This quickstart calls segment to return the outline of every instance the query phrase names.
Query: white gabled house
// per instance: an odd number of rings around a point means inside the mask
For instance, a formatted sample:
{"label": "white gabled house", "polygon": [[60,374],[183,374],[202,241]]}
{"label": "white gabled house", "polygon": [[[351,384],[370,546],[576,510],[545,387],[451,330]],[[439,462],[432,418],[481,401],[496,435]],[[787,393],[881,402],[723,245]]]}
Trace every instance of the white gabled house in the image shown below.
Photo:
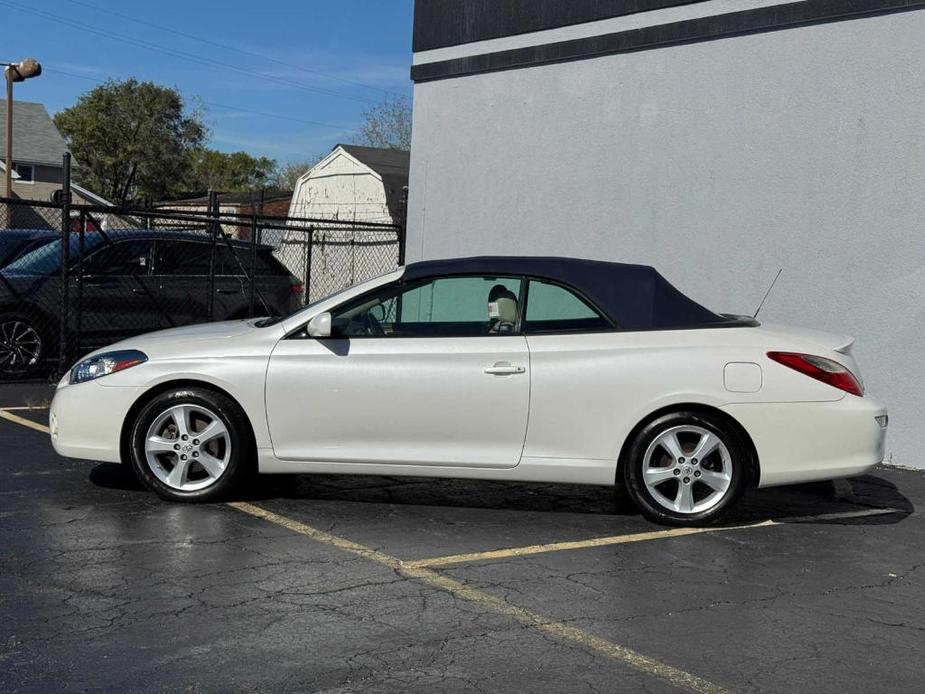
{"label": "white gabled house", "polygon": [[[407,191],[410,152],[341,144],[297,180],[289,210],[290,224],[300,230],[280,232],[275,239],[269,239],[271,232],[264,231],[264,241],[277,246],[276,255],[296,276],[306,281],[306,298],[312,300],[397,267],[399,250],[396,232],[389,230],[381,231],[349,227],[356,222],[402,225]],[[311,227],[314,242],[309,249],[307,234],[302,229]],[[324,221],[302,222],[298,218]]]}
{"label": "white gabled house", "polygon": [[410,153],[406,151],[339,144],[329,154],[297,180],[288,216],[348,221],[400,223],[403,188],[407,187]]}

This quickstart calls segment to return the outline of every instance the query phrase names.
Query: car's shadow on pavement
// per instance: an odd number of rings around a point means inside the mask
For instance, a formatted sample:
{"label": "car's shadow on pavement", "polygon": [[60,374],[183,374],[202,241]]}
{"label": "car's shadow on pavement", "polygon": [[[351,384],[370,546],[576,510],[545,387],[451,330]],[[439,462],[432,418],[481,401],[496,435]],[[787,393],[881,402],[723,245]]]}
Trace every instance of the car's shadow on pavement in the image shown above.
{"label": "car's shadow on pavement", "polygon": [[145,488],[139,481],[128,465],[109,463],[99,463],[92,468],[89,474],[89,480],[95,485],[102,488],[126,491],[133,491],[146,492]]}
{"label": "car's shadow on pavement", "polygon": [[[723,519],[723,524],[752,523],[773,519],[778,522],[805,522],[842,525],[887,525],[900,522],[915,511],[915,506],[899,489],[893,481],[876,473],[849,479],[793,485],[748,491],[739,506]],[[876,513],[888,509],[895,513]],[[854,517],[845,514],[859,513]],[[859,515],[868,512],[872,515]]]}
{"label": "car's shadow on pavement", "polygon": [[[232,500],[259,502],[277,499],[315,501],[335,501],[347,504],[381,504],[520,511],[630,516],[638,515],[638,510],[610,488],[576,485],[401,477],[338,475],[265,475],[257,478]],[[747,492],[737,508],[723,519],[722,525],[751,524],[772,519],[779,522],[808,522],[834,524],[877,525],[897,523],[916,510],[913,504],[891,481],[880,475],[873,474],[847,480],[802,484]],[[98,464],[90,471],[90,482],[102,488],[144,492],[144,488],[127,466],[116,464]],[[868,510],[893,509],[897,513],[829,518],[823,517]]]}

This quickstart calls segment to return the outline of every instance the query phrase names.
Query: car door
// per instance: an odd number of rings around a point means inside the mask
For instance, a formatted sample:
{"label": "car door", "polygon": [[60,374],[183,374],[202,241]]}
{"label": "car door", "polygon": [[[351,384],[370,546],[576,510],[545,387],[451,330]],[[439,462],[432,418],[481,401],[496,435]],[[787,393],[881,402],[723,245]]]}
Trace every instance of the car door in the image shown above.
{"label": "car door", "polygon": [[217,244],[215,266],[216,275],[214,286],[215,295],[214,317],[216,321],[248,316],[249,298],[247,286],[250,257],[249,248],[239,244],[229,244],[223,239],[219,239]]}
{"label": "car door", "polygon": [[524,457],[551,459],[612,459],[618,454],[612,431],[622,425],[621,412],[636,407],[633,383],[640,378],[636,370],[625,368],[619,356],[623,336],[603,313],[569,287],[539,279],[530,279],[527,284],[522,329],[528,342],[531,360],[531,407]]}
{"label": "car door", "polygon": [[167,309],[166,315],[162,316],[162,327],[181,326],[209,321],[209,308],[208,304],[211,245],[206,238],[201,241],[180,237],[177,238],[159,238],[156,243],[155,274],[158,282],[160,294]]}
{"label": "car door", "polygon": [[81,334],[91,340],[98,338],[112,339],[151,331],[159,328],[162,308],[159,303],[158,289],[150,274],[153,241],[139,238],[106,241],[88,255],[82,266],[81,275],[74,280],[81,284],[82,321]]}
{"label": "car door", "polygon": [[[387,286],[355,299],[333,311],[334,337],[316,340],[300,333],[281,340],[270,358],[266,389],[267,413],[275,454],[283,460],[496,468],[514,468],[521,458],[529,408],[529,356],[525,339],[516,328],[520,278],[448,277]],[[509,330],[498,330],[497,302],[488,302],[488,296],[499,284],[508,293]]]}

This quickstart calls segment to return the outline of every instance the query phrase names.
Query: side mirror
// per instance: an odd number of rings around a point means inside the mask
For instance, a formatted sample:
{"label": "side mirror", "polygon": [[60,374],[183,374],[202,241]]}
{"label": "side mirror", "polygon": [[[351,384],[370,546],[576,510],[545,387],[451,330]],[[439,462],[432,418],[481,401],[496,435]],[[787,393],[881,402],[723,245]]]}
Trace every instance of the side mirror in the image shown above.
{"label": "side mirror", "polygon": [[330,312],[324,312],[313,317],[306,327],[307,332],[310,337],[317,338],[327,338],[331,337],[332,329],[332,317]]}

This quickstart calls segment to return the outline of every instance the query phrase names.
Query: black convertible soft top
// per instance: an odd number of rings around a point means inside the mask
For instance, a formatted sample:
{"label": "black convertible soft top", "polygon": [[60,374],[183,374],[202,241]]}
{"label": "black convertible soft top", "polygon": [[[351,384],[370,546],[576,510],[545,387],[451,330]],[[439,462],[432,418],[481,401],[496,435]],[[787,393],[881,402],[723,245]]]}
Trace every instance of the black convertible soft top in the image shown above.
{"label": "black convertible soft top", "polygon": [[570,258],[517,256],[482,256],[411,263],[407,266],[403,275],[405,281],[449,275],[503,275],[524,276],[556,282],[572,288],[610,318],[619,329],[638,330],[755,325],[753,321],[714,313],[681,293],[653,268],[648,266]]}

